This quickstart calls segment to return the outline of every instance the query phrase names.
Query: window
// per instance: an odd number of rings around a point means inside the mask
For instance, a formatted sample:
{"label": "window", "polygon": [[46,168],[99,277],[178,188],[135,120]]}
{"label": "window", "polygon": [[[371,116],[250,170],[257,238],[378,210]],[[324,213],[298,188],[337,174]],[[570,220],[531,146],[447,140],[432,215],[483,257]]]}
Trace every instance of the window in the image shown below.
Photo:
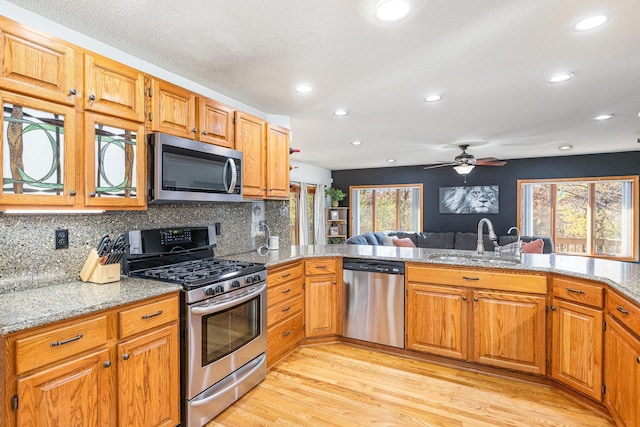
{"label": "window", "polygon": [[422,230],[422,216],[421,212],[422,202],[422,184],[411,184],[409,185],[379,186],[351,186],[349,190],[350,194],[350,209],[352,213],[351,235],[356,235],[368,232],[401,230],[418,232]]}
{"label": "window", "polygon": [[[290,207],[290,234],[292,245],[298,245],[300,241],[298,234],[300,217],[300,208],[301,186],[299,183],[290,183],[289,205]],[[308,232],[309,240],[308,244],[315,244],[314,221],[314,198],[316,186],[312,185],[306,185],[307,196],[306,200],[307,212]]]}
{"label": "window", "polygon": [[638,176],[625,176],[620,177],[585,178],[554,180],[518,180],[519,193],[518,214],[520,228],[523,235],[542,235],[551,236],[554,242],[555,252],[560,253],[630,260],[638,260]]}

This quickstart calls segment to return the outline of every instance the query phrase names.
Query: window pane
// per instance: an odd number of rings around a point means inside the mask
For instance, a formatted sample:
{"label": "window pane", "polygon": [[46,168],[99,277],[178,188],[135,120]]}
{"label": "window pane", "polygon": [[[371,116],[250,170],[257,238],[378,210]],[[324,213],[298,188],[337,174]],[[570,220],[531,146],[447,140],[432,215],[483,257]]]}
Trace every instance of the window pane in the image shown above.
{"label": "window pane", "polygon": [[549,184],[534,184],[532,187],[532,214],[531,235],[540,236],[551,236],[551,196],[552,186]]}
{"label": "window pane", "polygon": [[401,188],[398,195],[399,197],[398,204],[399,202],[399,230],[412,231],[419,231],[416,227],[416,220],[415,216],[416,212],[414,205],[417,203],[418,195],[416,189],[405,188]]}
{"label": "window pane", "polygon": [[376,211],[376,224],[375,231],[390,231],[398,229],[396,218],[397,217],[396,204],[396,199],[397,191],[394,187],[393,189],[377,189],[375,193],[376,197],[375,203]]}
{"label": "window pane", "polygon": [[357,230],[355,230],[355,234],[361,234],[373,231],[373,190],[369,189],[363,189],[361,190],[357,190],[357,195],[356,200],[358,200],[357,225]]}
{"label": "window pane", "polygon": [[587,254],[589,250],[587,238],[588,191],[588,185],[585,183],[563,183],[557,184],[556,197],[556,231],[555,235],[556,239],[557,251],[562,252],[580,254]]}
{"label": "window pane", "polygon": [[[626,183],[620,181],[616,182],[599,182],[595,184],[594,228],[595,240],[595,254],[605,254],[617,256],[624,255],[630,255],[628,245],[623,240],[623,229],[625,232],[625,236],[630,236],[628,229],[628,217],[625,213],[630,207],[623,203],[623,198],[624,188]],[[629,200],[626,196],[624,200]]]}
{"label": "window pane", "polygon": [[314,219],[314,200],[315,188],[307,187],[307,206],[308,228],[309,244],[311,245],[315,244]]}
{"label": "window pane", "polygon": [[290,211],[290,235],[291,241],[294,246],[298,244],[297,232],[298,228],[297,226],[298,222],[297,216],[298,212],[298,193],[293,186],[289,194],[289,198],[290,204],[289,203]]}

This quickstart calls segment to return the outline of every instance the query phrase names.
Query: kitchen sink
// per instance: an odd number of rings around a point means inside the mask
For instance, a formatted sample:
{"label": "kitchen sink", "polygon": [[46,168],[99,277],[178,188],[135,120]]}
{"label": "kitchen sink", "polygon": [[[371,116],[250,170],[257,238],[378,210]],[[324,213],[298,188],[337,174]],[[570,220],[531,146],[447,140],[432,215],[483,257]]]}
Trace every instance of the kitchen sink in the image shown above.
{"label": "kitchen sink", "polygon": [[475,263],[479,265],[485,264],[498,265],[513,265],[521,263],[520,259],[515,258],[511,259],[505,258],[500,259],[498,258],[482,258],[470,256],[441,255],[436,256],[430,257],[427,259],[433,260],[449,262],[457,262],[465,264]]}

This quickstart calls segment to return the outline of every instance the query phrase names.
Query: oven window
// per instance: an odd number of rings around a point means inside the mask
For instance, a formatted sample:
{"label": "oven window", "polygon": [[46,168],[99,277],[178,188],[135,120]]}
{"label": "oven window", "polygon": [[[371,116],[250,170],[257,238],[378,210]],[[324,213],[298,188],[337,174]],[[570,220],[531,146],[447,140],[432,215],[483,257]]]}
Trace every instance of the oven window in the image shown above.
{"label": "oven window", "polygon": [[240,305],[202,318],[202,366],[208,365],[240,348],[260,335],[260,297],[258,296]]}

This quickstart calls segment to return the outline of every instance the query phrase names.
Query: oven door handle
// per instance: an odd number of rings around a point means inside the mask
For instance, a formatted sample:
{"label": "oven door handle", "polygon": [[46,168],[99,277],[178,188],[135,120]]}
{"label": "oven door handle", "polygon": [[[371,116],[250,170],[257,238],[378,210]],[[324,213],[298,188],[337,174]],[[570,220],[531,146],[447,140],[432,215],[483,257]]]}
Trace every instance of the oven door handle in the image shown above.
{"label": "oven door handle", "polygon": [[263,353],[260,357],[255,360],[255,366],[251,368],[248,372],[244,373],[241,377],[232,382],[232,383],[211,395],[201,400],[196,400],[188,404],[192,407],[197,407],[206,405],[210,403],[214,400],[231,390],[238,387],[240,384],[250,378],[263,364],[266,357]]}
{"label": "oven door handle", "polygon": [[247,301],[251,299],[262,292],[266,289],[266,282],[258,287],[240,294],[236,297],[219,303],[213,303],[202,306],[197,306],[190,309],[193,314],[198,315],[206,315],[214,313]]}

